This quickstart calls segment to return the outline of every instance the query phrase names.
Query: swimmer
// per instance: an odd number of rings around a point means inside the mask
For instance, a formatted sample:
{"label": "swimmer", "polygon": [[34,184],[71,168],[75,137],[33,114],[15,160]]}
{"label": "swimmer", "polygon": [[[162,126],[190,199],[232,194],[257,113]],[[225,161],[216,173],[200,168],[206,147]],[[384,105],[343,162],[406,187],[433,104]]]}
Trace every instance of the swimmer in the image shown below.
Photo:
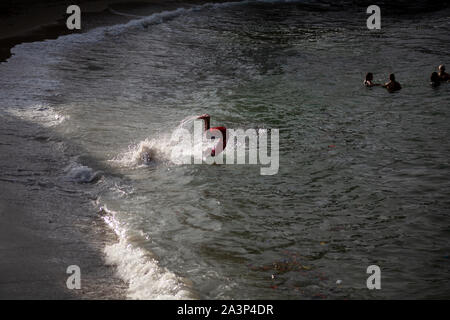
{"label": "swimmer", "polygon": [[395,80],[395,75],[390,73],[389,78],[390,81],[383,85],[382,87],[386,88],[389,92],[392,92],[397,91],[401,89],[401,87],[400,83]]}
{"label": "swimmer", "polygon": [[368,72],[365,77],[364,84],[364,86],[368,87],[379,86],[381,85],[379,84],[377,84],[373,83],[373,74],[369,72]]}
{"label": "swimmer", "polygon": [[437,72],[433,72],[430,77],[430,83],[432,87],[436,87],[440,85],[440,78]]}
{"label": "swimmer", "polygon": [[138,159],[138,164],[141,165],[150,165],[155,159],[156,154],[155,150],[152,149],[146,146],[144,146],[141,151],[139,161]]}
{"label": "swimmer", "polygon": [[450,81],[450,76],[449,74],[445,72],[445,66],[443,65],[441,65],[438,67],[439,71],[438,75],[441,81]]}

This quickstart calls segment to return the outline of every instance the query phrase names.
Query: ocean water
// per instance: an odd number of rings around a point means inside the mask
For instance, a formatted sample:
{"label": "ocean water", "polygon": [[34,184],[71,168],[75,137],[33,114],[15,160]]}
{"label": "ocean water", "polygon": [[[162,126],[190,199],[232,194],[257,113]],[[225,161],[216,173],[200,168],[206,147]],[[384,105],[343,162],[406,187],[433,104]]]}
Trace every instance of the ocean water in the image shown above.
{"label": "ocean water", "polygon": [[[240,3],[209,4],[147,16],[122,25],[99,28],[80,34],[64,36],[57,39],[17,45],[7,63],[0,64],[0,112],[50,128],[72,164],[61,172],[59,181],[93,193],[93,204],[120,239],[104,248],[107,262],[116,266],[118,274],[129,283],[128,297],[136,299],[285,299],[450,298],[449,276],[450,137],[450,84],[431,89],[428,78],[440,63],[450,64],[450,10],[382,16],[382,30],[368,31],[365,9],[319,2],[276,2],[248,1]],[[278,174],[262,176],[258,165],[182,165],[174,163],[172,134],[183,127],[189,127],[197,114],[210,113],[213,125],[231,128],[280,129]],[[404,88],[393,95],[380,88],[366,88],[361,85],[367,71],[374,72],[376,82],[384,82],[392,71]],[[377,264],[381,270],[381,290],[368,290],[366,268]],[[153,155],[149,164],[142,160],[146,151]]]}

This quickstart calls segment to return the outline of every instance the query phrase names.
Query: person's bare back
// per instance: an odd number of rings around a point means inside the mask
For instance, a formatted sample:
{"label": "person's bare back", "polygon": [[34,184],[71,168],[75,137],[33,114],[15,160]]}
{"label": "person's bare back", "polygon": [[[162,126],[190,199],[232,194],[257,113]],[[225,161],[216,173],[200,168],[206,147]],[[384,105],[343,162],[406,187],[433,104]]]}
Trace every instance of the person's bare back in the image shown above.
{"label": "person's bare back", "polygon": [[400,83],[395,80],[395,76],[394,74],[390,74],[389,76],[389,80],[391,80],[382,86],[387,89],[390,92],[394,92],[399,90],[402,88],[400,84]]}

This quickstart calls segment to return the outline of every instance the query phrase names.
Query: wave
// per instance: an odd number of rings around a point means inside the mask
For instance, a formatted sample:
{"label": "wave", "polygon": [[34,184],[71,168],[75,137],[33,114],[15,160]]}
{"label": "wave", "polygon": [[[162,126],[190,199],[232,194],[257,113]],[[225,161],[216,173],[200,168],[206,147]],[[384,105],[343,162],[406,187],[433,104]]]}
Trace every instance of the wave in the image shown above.
{"label": "wave", "polygon": [[102,176],[102,171],[95,171],[91,168],[87,166],[81,165],[77,163],[73,163],[64,169],[66,173],[63,179],[66,181],[80,183],[93,183],[98,181]]}
{"label": "wave", "polygon": [[49,106],[39,104],[26,108],[11,108],[5,109],[6,113],[18,118],[31,122],[37,123],[44,127],[53,127],[62,124],[67,118],[67,117],[59,113]]}
{"label": "wave", "polygon": [[145,16],[136,15],[132,14],[125,13],[117,11],[111,8],[108,8],[108,11],[114,14],[123,16],[127,17],[138,18],[144,18]]}
{"label": "wave", "polygon": [[217,9],[250,4],[255,3],[310,3],[310,1],[302,0],[246,0],[242,1],[215,3],[213,2],[186,8],[181,7],[173,10],[169,10],[143,17],[141,16],[121,13],[111,9],[114,14],[126,15],[135,18],[126,23],[95,28],[84,33],[75,33],[61,36],[56,39],[50,39],[40,42],[23,43],[16,46],[10,50],[14,54],[9,60],[20,54],[22,49],[27,48],[34,48],[34,46],[39,46],[43,44],[60,46],[71,45],[77,43],[86,43],[98,41],[106,36],[115,36],[134,28],[146,28],[150,25],[163,23],[182,15],[206,9]]}
{"label": "wave", "polygon": [[152,299],[156,300],[195,299],[195,295],[188,280],[178,276],[165,268],[160,266],[152,253],[131,243],[127,229],[121,224],[117,218],[118,213],[104,206],[100,208],[100,212],[104,214],[103,218],[106,224],[115,232],[119,239],[117,243],[106,246],[104,250],[107,264],[116,266],[118,275],[129,284],[127,294],[128,299]]}

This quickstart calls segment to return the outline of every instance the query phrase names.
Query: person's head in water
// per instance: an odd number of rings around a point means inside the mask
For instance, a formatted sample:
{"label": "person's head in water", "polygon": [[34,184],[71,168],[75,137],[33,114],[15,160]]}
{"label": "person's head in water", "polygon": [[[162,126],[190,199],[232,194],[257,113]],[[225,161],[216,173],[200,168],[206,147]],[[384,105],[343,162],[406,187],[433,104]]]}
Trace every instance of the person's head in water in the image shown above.
{"label": "person's head in water", "polygon": [[379,84],[377,84],[373,83],[373,74],[371,72],[367,72],[365,77],[364,84],[366,87],[379,86]]}
{"label": "person's head in water", "polygon": [[390,92],[392,92],[397,91],[401,89],[401,87],[400,83],[396,81],[395,75],[392,73],[390,74],[389,75],[389,80],[391,80],[384,85],[382,86],[385,88]]}
{"label": "person's head in water", "polygon": [[440,72],[443,72],[441,73],[445,72],[446,68],[445,70],[445,65],[440,65],[438,68]]}

